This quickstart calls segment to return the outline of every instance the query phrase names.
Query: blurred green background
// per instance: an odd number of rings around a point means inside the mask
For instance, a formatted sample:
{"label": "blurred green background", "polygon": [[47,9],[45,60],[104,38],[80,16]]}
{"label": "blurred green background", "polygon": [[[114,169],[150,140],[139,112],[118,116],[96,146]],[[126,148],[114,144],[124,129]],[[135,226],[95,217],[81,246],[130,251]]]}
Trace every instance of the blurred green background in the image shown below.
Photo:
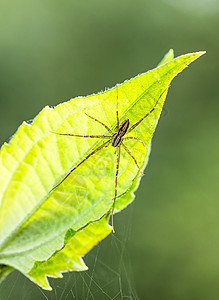
{"label": "blurred green background", "polygon": [[169,48],[174,48],[176,56],[199,50],[207,50],[207,54],[195,62],[174,79],[168,94],[164,112],[153,139],[150,161],[136,195],[136,199],[126,210],[115,216],[116,234],[110,236],[95,248],[84,258],[89,268],[89,272],[64,274],[64,279],[49,279],[53,287],[52,293],[42,290],[16,271],[10,274],[0,287],[0,300],[37,299],[139,299],[159,300],[174,299],[210,300],[219,299],[219,205],[218,188],[219,178],[218,123],[219,11],[219,3],[215,0],[150,0],[146,1],[140,0],[85,0],[37,0],[1,0],[0,8],[0,142],[8,141],[22,121],[33,119],[45,105],[55,106],[59,103],[79,95],[86,95],[97,92],[155,67]]}

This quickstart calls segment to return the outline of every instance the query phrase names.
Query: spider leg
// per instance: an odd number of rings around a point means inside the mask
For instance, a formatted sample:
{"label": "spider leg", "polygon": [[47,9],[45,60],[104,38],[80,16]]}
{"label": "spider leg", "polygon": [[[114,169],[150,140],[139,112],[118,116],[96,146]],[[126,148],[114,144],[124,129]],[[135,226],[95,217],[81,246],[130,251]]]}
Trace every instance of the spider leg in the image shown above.
{"label": "spider leg", "polygon": [[100,121],[95,118],[91,116],[86,113],[85,112],[86,115],[100,124],[105,127],[108,131],[112,133],[112,130],[106,125]]}
{"label": "spider leg", "polygon": [[90,157],[102,149],[102,148],[107,147],[111,140],[108,140],[108,141],[104,143],[100,146],[94,150],[89,154],[81,161],[67,173],[67,175],[50,191],[52,191],[58,187],[59,185],[63,183],[65,179],[67,179],[68,176],[82,164]]}
{"label": "spider leg", "polygon": [[120,146],[119,146],[116,148],[117,152],[117,159],[116,170],[115,185],[115,191],[114,196],[112,209],[111,213],[112,217],[112,224],[113,232],[115,232],[114,229],[113,217],[115,205],[115,202],[117,197],[117,193],[118,177],[119,170],[120,154]]}
{"label": "spider leg", "polygon": [[122,143],[121,145],[122,145],[125,150],[131,157],[134,161],[136,165],[140,172],[141,176],[143,176],[144,175],[140,168],[136,159],[128,148]]}
{"label": "spider leg", "polygon": [[130,132],[136,127],[146,118],[154,111],[159,101],[162,96],[166,91],[168,88],[166,88],[160,95],[155,103],[154,107],[143,117],[136,123],[132,125],[129,129],[127,133]]}
{"label": "spider leg", "polygon": [[99,135],[81,135],[75,134],[65,133],[65,134],[63,133],[51,132],[58,135],[67,136],[79,137],[88,138],[101,138],[106,139],[104,138],[108,139],[112,137],[111,136]]}
{"label": "spider leg", "polygon": [[147,147],[143,141],[135,137],[126,137],[122,139],[124,140],[122,141],[127,140],[133,139],[138,141],[142,143],[143,145],[143,146],[147,148]]}

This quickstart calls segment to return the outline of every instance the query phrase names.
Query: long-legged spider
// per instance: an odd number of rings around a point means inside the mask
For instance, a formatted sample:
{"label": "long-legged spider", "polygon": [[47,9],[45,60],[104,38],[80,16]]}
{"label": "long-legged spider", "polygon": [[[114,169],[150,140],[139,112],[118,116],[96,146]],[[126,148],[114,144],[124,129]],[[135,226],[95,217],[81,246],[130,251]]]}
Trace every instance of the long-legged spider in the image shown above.
{"label": "long-legged spider", "polygon": [[116,148],[117,160],[116,167],[115,182],[115,186],[113,202],[111,211],[112,219],[112,227],[114,232],[113,218],[115,203],[117,196],[117,192],[118,178],[120,157],[121,146],[133,160],[139,171],[142,176],[144,174],[141,170],[135,157],[123,142],[123,141],[132,139],[142,143],[144,147],[146,147],[145,143],[141,140],[136,137],[123,137],[130,132],[138,126],[154,111],[161,97],[167,89],[164,90],[159,96],[151,110],[145,115],[137,122],[130,127],[129,126],[130,124],[129,119],[124,120],[121,124],[119,124],[118,103],[118,86],[117,88],[116,111],[116,123],[115,132],[112,131],[107,125],[95,118],[85,113],[88,117],[97,122],[107,129],[111,135],[83,135],[67,133],[62,133],[52,132],[58,135],[66,136],[70,136],[82,138],[94,138],[107,139],[107,141],[105,142],[90,153],[82,160],[68,172],[66,176],[53,188],[53,190],[59,186],[67,177],[90,157],[105,147],[108,147],[111,143],[111,146]]}

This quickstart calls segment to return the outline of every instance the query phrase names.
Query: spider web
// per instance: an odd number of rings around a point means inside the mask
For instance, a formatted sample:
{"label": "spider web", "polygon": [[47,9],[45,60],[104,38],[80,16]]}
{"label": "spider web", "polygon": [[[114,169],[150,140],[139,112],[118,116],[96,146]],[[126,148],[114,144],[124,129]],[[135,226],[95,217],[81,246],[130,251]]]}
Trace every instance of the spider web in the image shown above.
{"label": "spider web", "polygon": [[72,300],[121,300],[139,300],[134,285],[134,281],[132,277],[132,263],[130,259],[127,247],[130,234],[133,205],[132,205],[115,217],[115,225],[116,233],[109,236],[92,249],[84,258],[85,263],[89,267],[89,271],[79,272],[72,272],[64,273],[62,279],[49,279],[51,285],[53,289],[52,291],[46,291],[34,284],[28,279],[17,271],[12,272],[0,287],[0,300]]}

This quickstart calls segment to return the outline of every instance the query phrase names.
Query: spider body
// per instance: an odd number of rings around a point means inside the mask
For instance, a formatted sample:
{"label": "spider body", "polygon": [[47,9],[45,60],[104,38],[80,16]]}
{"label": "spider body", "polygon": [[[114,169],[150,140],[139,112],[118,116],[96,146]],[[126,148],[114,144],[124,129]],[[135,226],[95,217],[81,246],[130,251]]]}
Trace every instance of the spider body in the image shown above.
{"label": "spider body", "polygon": [[120,125],[117,132],[116,133],[112,135],[111,141],[111,145],[114,147],[115,147],[119,146],[122,142],[123,137],[126,133],[129,127],[129,119],[125,120],[120,124]]}

